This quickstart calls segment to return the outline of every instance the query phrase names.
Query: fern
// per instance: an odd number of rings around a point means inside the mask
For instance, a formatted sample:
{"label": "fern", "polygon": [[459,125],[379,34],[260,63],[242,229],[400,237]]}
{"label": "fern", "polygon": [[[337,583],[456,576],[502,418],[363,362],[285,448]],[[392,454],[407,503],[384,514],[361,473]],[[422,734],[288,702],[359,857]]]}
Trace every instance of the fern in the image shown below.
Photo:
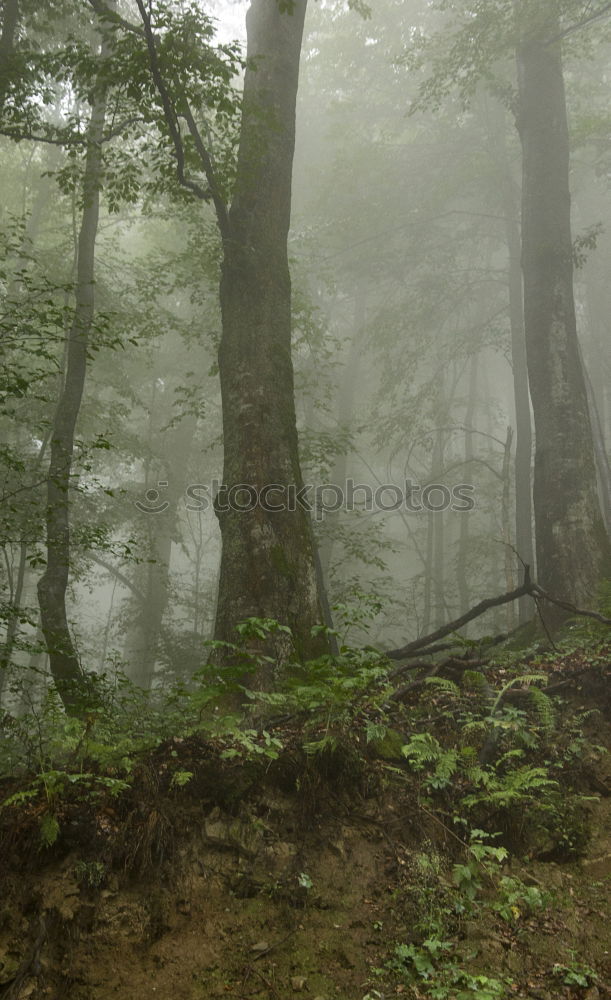
{"label": "fern", "polygon": [[433,685],[445,693],[458,697],[460,696],[460,690],[457,684],[453,681],[449,679],[435,676],[426,678],[426,684]]}
{"label": "fern", "polygon": [[545,734],[551,734],[554,728],[555,722],[555,714],[552,702],[549,696],[545,694],[542,690],[532,685],[529,691],[529,695],[531,703],[538,719],[539,724]]}
{"label": "fern", "polygon": [[466,796],[463,800],[463,804],[468,808],[484,803],[501,807],[507,807],[532,800],[535,794],[557,787],[559,783],[547,777],[547,768],[525,766],[510,771],[501,778],[493,777],[488,786],[484,795],[476,794]]}
{"label": "fern", "polygon": [[530,687],[540,681],[547,683],[547,675],[543,674],[528,674],[513,678],[500,690],[492,706],[490,714],[493,716],[497,711],[502,701],[509,690],[518,685],[522,685],[526,687]]}
{"label": "fern", "polygon": [[488,697],[490,688],[487,680],[482,672],[473,670],[465,670],[462,676],[462,686],[468,690],[475,691],[483,697]]}
{"label": "fern", "polygon": [[413,769],[418,772],[426,769],[427,765],[434,765],[433,773],[426,778],[425,785],[430,788],[438,790],[447,787],[451,778],[458,768],[459,754],[455,749],[445,750],[434,737],[429,734],[414,734],[411,738],[409,743],[402,747],[401,753],[410,763]]}

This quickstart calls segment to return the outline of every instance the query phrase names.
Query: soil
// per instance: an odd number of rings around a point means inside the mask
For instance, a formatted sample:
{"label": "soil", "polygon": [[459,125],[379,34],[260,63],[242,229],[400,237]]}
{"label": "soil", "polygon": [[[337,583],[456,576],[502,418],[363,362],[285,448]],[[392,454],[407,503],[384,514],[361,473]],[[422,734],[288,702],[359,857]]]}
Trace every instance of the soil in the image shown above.
{"label": "soil", "polygon": [[[441,823],[419,808],[412,795],[391,790],[382,779],[384,762],[372,760],[365,772],[353,773],[349,758],[328,762],[326,769],[299,759],[296,751],[275,764],[241,769],[215,759],[210,745],[194,738],[161,747],[146,764],[131,796],[124,804],[74,802],[61,817],[62,833],[54,847],[40,850],[30,828],[3,829],[3,891],[0,906],[0,997],[10,1000],[139,1000],[210,1000],[214,998],[274,1000],[361,1000],[365,997],[424,996],[416,987],[371,972],[384,965],[397,942],[410,940],[411,928],[429,897],[419,883],[422,856],[427,857],[439,883],[449,887],[453,845]],[[507,995],[532,1000],[611,998],[611,798],[601,794],[589,807],[593,835],[581,857],[568,863],[531,858],[511,861],[507,872],[550,895],[547,908],[509,923],[486,911],[457,923],[454,943],[471,970],[508,980]],[[566,984],[556,966],[580,966],[595,968],[598,978],[584,986]],[[171,788],[163,776],[176,758],[194,777],[185,788]],[[597,776],[601,789],[611,788],[611,764],[604,757]],[[606,721],[602,738],[611,747],[611,728]]]}

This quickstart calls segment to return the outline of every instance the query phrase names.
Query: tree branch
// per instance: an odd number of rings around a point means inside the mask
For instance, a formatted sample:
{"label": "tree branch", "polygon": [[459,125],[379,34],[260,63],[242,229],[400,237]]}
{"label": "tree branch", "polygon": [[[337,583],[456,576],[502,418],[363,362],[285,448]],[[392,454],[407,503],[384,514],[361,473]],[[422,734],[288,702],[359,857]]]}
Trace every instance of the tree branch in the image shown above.
{"label": "tree branch", "polygon": [[138,35],[142,37],[144,34],[142,27],[134,24],[124,18],[115,11],[110,9],[100,0],[88,0],[88,2],[100,19],[106,21],[111,25],[119,26],[130,32]]}
{"label": "tree branch", "polygon": [[91,560],[111,574],[119,582],[133,593],[141,602],[145,603],[145,596],[139,588],[129,580],[129,578],[113,565],[94,553],[89,552],[88,555]]}
{"label": "tree branch", "polygon": [[[450,644],[434,645],[438,641],[455,632],[490,609],[512,602],[523,596],[529,596],[549,602],[576,616],[590,618],[611,627],[611,619],[595,611],[579,608],[572,604],[554,597],[530,580],[530,566],[524,565],[524,582],[520,587],[498,597],[485,599],[460,617],[424,637],[414,640],[402,647],[385,653],[387,658],[397,660],[411,659],[416,654],[422,656],[448,648]],[[413,666],[408,666],[393,672],[390,676],[394,676]],[[496,643],[505,637],[497,637]]]}
{"label": "tree branch", "polygon": [[203,166],[213,200],[222,237],[225,238],[229,236],[229,224],[226,206],[219,190],[212,158],[204,144],[188,103],[182,115],[184,117],[195,144],[198,153]]}
{"label": "tree branch", "polygon": [[530,577],[530,568],[526,565],[525,570],[524,582],[522,586],[498,597],[485,599],[469,611],[453,621],[443,626],[427,636],[415,640],[398,649],[384,653],[389,658],[398,660],[407,658],[413,653],[421,650],[455,632],[490,609],[516,600],[523,596],[532,595],[533,587]]}
{"label": "tree branch", "polygon": [[611,13],[611,2],[603,4],[603,7],[584,18],[580,21],[568,27],[552,38],[547,41],[546,45],[552,44],[588,25],[602,18]]}
{"label": "tree branch", "polygon": [[149,14],[146,9],[143,0],[136,0],[143,23],[149,56],[151,74],[161,100],[165,119],[174,148],[177,168],[177,176],[180,184],[196,195],[200,200],[213,201],[222,238],[227,238],[229,234],[229,226],[227,210],[220,193],[211,158],[204,145],[188,105],[184,116],[195,143],[208,184],[207,190],[185,175],[185,156],[178,116],[163,77],[159,61],[154,34]]}
{"label": "tree branch", "polygon": [[597,612],[585,609],[581,609],[570,603],[555,598],[536,584],[532,584],[531,593],[533,597],[539,597],[561,608],[574,615],[581,617],[589,617],[603,624],[611,626],[611,618],[606,617]]}

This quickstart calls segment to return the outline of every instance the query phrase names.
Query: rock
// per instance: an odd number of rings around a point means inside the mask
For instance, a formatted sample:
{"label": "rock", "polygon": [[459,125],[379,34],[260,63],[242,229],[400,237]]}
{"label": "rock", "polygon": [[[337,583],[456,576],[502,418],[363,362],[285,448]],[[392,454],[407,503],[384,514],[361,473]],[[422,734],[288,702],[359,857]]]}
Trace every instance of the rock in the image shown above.
{"label": "rock", "polygon": [[269,950],[269,946],[268,942],[264,941],[259,941],[251,947],[251,951],[260,954],[265,952]]}
{"label": "rock", "polygon": [[306,982],[306,978],[302,976],[292,976],[291,979],[291,985],[292,989],[296,992],[300,992],[305,988]]}
{"label": "rock", "polygon": [[593,986],[587,990],[584,994],[584,1000],[599,1000],[600,996],[600,992],[596,986]]}
{"label": "rock", "polygon": [[22,956],[16,952],[8,951],[0,951],[0,987],[12,981],[15,977],[22,961]]}
{"label": "rock", "polygon": [[250,822],[223,815],[216,807],[204,822],[204,831],[206,839],[211,845],[224,848],[234,849],[250,857],[256,856],[261,845],[261,832]]}

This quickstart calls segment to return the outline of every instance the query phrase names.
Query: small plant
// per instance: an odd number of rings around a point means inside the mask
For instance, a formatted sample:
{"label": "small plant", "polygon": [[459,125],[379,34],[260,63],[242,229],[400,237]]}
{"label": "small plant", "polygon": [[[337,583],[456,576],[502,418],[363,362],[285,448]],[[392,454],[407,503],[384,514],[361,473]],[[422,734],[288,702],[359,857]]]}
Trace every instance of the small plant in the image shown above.
{"label": "small plant", "polygon": [[77,880],[84,886],[92,889],[99,888],[106,876],[106,867],[102,862],[96,861],[88,861],[78,860],[74,867],[74,874]]}
{"label": "small plant", "polygon": [[498,885],[497,898],[491,902],[491,908],[501,916],[508,923],[519,920],[523,916],[528,916],[536,910],[543,909],[547,904],[548,896],[535,886],[527,886],[519,879],[508,876],[502,876]]}
{"label": "small plant", "polygon": [[587,988],[595,984],[599,977],[597,973],[589,966],[573,961],[569,966],[558,963],[554,964],[552,972],[555,977],[561,980],[564,985],[569,986],[574,986],[580,988]]}
{"label": "small plant", "polygon": [[472,830],[471,835],[471,841],[467,848],[467,859],[463,864],[457,863],[453,866],[453,880],[461,894],[472,904],[483,886],[483,875],[494,884],[497,876],[499,867],[508,856],[507,850],[502,847],[497,847],[484,843],[484,840],[499,836],[499,834],[490,835],[481,830]]}
{"label": "small plant", "polygon": [[313,882],[310,876],[306,872],[301,872],[298,876],[298,883],[300,887],[306,890],[309,890],[313,888]]}
{"label": "small plant", "polygon": [[419,733],[412,736],[409,743],[402,747],[402,754],[409,762],[413,770],[419,773],[425,771],[429,772],[423,781],[424,787],[431,790],[441,790],[448,786],[459,765],[459,752],[455,749],[445,750],[434,736],[428,733]]}
{"label": "small plant", "polygon": [[400,944],[395,947],[393,955],[385,965],[384,969],[372,970],[379,976],[389,972],[409,986],[417,986],[418,991],[424,990],[426,996],[434,1000],[499,1000],[506,995],[506,982],[481,974],[468,972],[459,965],[452,955],[453,947],[451,942],[436,938],[428,938],[420,946]]}
{"label": "small plant", "polygon": [[171,788],[181,788],[187,785],[193,777],[193,772],[182,770],[177,770],[172,776],[170,784]]}

